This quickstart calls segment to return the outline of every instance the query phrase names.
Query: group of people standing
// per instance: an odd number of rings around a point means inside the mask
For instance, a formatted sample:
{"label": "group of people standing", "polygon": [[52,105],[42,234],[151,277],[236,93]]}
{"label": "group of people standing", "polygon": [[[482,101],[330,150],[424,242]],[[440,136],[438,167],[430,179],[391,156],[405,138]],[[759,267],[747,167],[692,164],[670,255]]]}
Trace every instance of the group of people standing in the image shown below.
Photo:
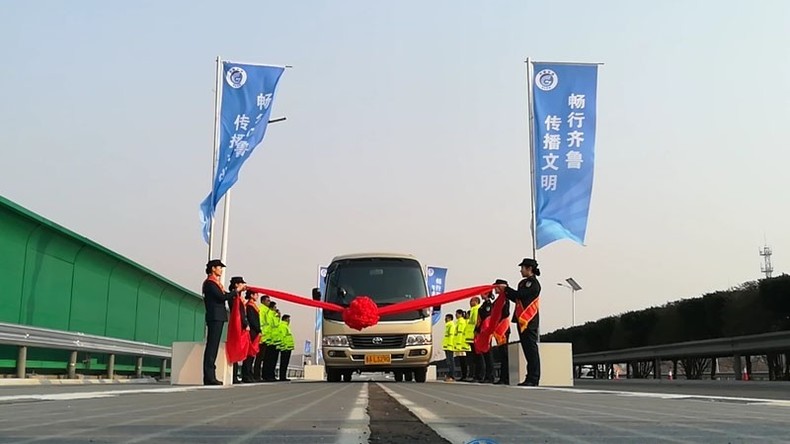
{"label": "group of people standing", "polygon": [[[493,303],[496,296],[493,291],[484,296],[483,300],[478,296],[470,298],[470,310],[457,309],[454,318],[452,313],[445,316],[445,330],[442,346],[447,359],[448,371],[445,381],[450,382],[455,381],[456,369],[460,370],[460,381],[501,384],[509,384],[507,345],[507,337],[509,333],[509,303],[504,304],[502,317],[505,321],[505,334],[499,337],[495,335],[492,338],[496,345],[493,349],[482,350],[474,343],[481,344],[477,337],[482,334],[481,328],[484,322],[492,313]],[[494,381],[494,356],[500,363],[500,371],[498,381]]]}
{"label": "group of people standing", "polygon": [[[206,310],[207,339],[203,364],[203,385],[222,385],[216,378],[216,359],[225,322],[230,322],[226,347],[226,354],[229,361],[233,363],[233,383],[242,383],[288,381],[287,370],[294,345],[294,338],[290,328],[290,316],[286,314],[282,315],[274,302],[266,295],[260,295],[248,289],[244,278],[239,276],[231,278],[227,293],[220,280],[225,265],[219,260],[212,260],[207,263],[206,270],[207,277],[203,284],[203,293]],[[279,379],[274,375],[279,360]]]}
{"label": "group of people standing", "polygon": [[[525,380],[517,385],[524,386],[538,386],[540,378],[540,360],[538,347],[540,282],[536,279],[540,274],[537,261],[533,259],[524,259],[519,265],[522,277],[516,289],[511,288],[506,281],[499,279],[494,283],[495,289],[484,296],[481,304],[481,297],[470,298],[470,310],[457,309],[454,318],[452,314],[445,315],[445,329],[442,347],[445,352],[448,371],[445,381],[450,382],[455,381],[457,359],[461,375],[460,381],[510,385],[509,374],[508,343],[511,322],[516,324],[520,343],[527,362],[527,372]],[[483,326],[488,318],[496,323],[492,330],[490,337],[484,337]],[[495,299],[505,297],[499,313],[493,313]],[[500,363],[499,379],[494,381],[494,358]],[[510,319],[510,302],[515,302],[515,308],[512,319]],[[490,340],[496,345],[492,349]]]}

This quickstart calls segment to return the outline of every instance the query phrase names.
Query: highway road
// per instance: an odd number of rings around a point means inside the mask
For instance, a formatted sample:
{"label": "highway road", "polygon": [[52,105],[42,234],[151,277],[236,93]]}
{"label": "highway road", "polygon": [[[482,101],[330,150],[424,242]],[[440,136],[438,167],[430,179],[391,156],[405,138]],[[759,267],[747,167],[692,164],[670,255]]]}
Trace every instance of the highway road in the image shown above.
{"label": "highway road", "polygon": [[[400,383],[366,378],[350,383],[299,382],[254,384],[229,387],[174,387],[159,384],[108,386],[0,387],[0,443],[138,443],[157,442],[180,443],[399,443],[417,440],[423,443],[468,443],[486,437],[497,443],[751,443],[789,442],[790,397],[751,396],[764,392],[735,392],[731,385],[706,384],[705,393],[694,393],[694,386],[630,383],[626,381],[580,381],[575,388],[527,388],[458,383]],[[790,392],[786,386],[774,383],[775,392]]]}

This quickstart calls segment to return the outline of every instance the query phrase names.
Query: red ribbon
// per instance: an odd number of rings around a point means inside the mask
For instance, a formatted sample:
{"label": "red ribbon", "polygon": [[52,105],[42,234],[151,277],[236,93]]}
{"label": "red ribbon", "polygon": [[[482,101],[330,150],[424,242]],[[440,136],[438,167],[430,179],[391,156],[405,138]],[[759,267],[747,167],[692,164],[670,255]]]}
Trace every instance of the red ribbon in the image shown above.
{"label": "red ribbon", "polygon": [[268,295],[273,298],[316,308],[321,308],[325,310],[343,313],[344,322],[351,328],[358,330],[375,325],[381,316],[403,313],[442,305],[454,302],[491,291],[495,287],[491,285],[482,285],[453,291],[434,296],[405,301],[383,307],[377,307],[374,301],[365,296],[357,296],[347,308],[335,304],[322,301],[316,301],[312,299],[276,290],[249,286],[247,290]]}
{"label": "red ribbon", "polygon": [[226,344],[226,355],[228,363],[234,363],[242,361],[247,358],[250,344],[249,331],[242,329],[242,324],[241,319],[243,307],[239,296],[233,298],[231,305],[231,309],[228,326],[228,330]]}
{"label": "red ribbon", "polygon": [[276,290],[257,287],[248,286],[247,289],[256,293],[262,293],[274,298],[298,304],[317,308],[321,308],[329,311],[342,312],[345,308],[336,304],[320,301],[316,301],[312,299]]}
{"label": "red ribbon", "polygon": [[503,290],[494,302],[492,308],[491,314],[482,322],[479,334],[475,336],[474,342],[475,346],[475,352],[478,354],[487,353],[490,349],[490,340],[497,326],[503,318],[503,309],[506,298]]}

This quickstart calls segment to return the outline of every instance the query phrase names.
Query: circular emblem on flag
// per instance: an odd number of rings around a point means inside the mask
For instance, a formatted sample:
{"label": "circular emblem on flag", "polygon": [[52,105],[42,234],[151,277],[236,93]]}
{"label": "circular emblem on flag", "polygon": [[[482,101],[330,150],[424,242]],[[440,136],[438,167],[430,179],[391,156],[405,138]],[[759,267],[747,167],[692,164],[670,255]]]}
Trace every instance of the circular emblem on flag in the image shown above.
{"label": "circular emblem on flag", "polygon": [[535,80],[536,86],[540,89],[544,91],[549,91],[555,88],[558,82],[558,78],[556,73],[552,70],[548,69],[544,69],[537,73]]}
{"label": "circular emblem on flag", "polygon": [[246,83],[247,75],[245,70],[240,67],[232,67],[227,71],[226,78],[227,83],[233,88],[238,89]]}
{"label": "circular emblem on flag", "polygon": [[432,276],[434,275],[434,271],[433,268],[428,268],[427,271],[428,276]]}
{"label": "circular emblem on flag", "polygon": [[325,269],[321,269],[320,272],[320,276],[322,277],[326,277],[327,273],[327,270]]}

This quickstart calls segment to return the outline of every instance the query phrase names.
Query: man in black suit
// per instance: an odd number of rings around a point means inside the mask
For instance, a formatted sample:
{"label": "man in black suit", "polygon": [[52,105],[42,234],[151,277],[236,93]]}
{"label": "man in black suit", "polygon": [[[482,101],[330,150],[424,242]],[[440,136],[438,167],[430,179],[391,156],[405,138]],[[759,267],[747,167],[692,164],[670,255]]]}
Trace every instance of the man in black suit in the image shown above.
{"label": "man in black suit", "polygon": [[216,378],[216,368],[215,363],[224,325],[228,320],[228,313],[225,307],[225,302],[230,301],[246,288],[246,284],[240,284],[232,292],[226,292],[221,282],[222,269],[226,267],[220,260],[215,259],[209,261],[206,266],[207,277],[203,284],[202,290],[206,311],[207,339],[203,362],[203,385],[223,385]]}

